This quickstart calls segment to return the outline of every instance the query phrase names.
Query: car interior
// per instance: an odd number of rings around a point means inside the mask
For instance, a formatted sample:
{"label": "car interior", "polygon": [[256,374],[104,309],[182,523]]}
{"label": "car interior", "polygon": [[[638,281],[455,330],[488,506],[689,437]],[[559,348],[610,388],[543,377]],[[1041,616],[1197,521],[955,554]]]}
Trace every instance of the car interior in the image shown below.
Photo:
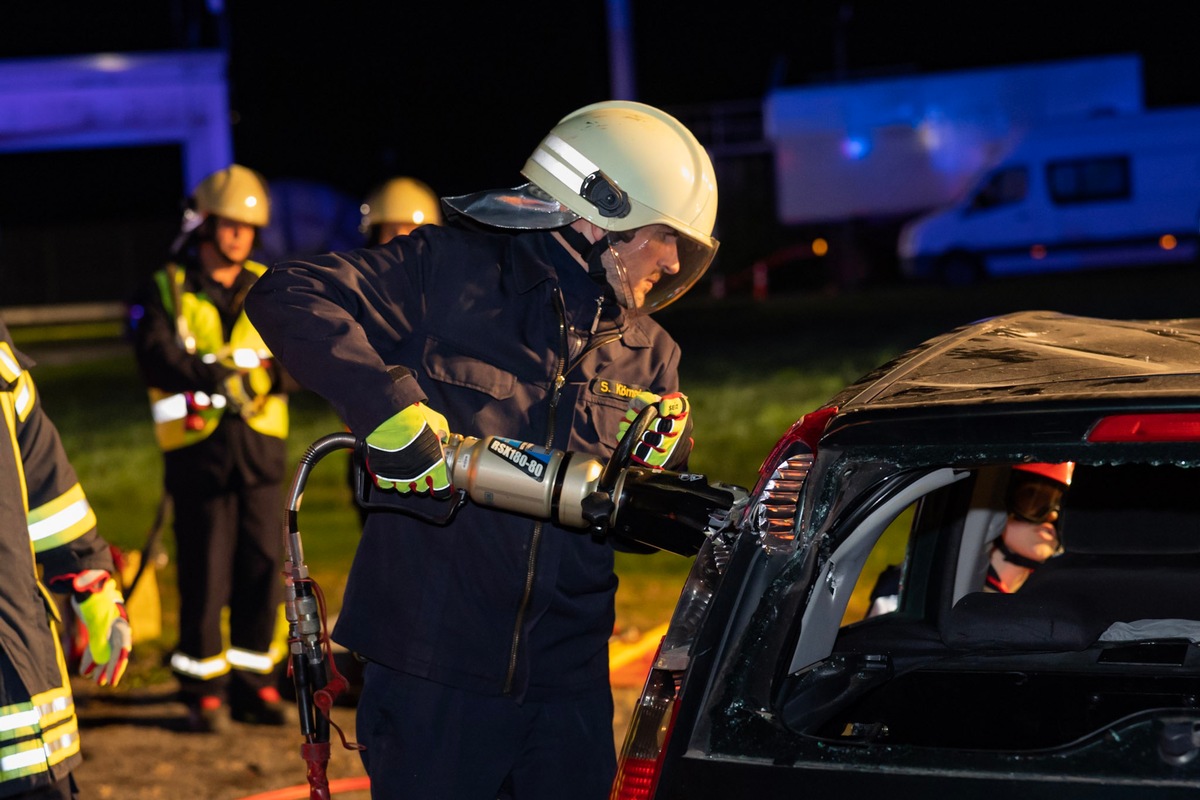
{"label": "car interior", "polygon": [[[840,742],[1004,751],[1032,751],[1065,747],[1162,713],[1200,714],[1200,471],[1167,464],[1080,465],[1064,500],[1059,526],[1061,552],[1036,569],[1020,589],[1010,595],[982,591],[991,544],[1004,528],[1008,466],[933,470],[912,481],[860,520],[827,559],[804,613],[787,674],[778,684],[776,709],[783,724],[795,734]],[[844,619],[855,586],[871,585],[877,575],[863,573],[872,550],[891,522],[910,518],[896,611],[862,619]]]}

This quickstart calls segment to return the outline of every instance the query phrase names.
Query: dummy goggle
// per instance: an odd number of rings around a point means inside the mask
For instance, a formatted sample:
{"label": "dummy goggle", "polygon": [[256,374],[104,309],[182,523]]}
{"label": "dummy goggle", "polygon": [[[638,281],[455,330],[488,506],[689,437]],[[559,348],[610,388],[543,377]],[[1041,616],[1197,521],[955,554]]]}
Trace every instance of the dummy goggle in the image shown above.
{"label": "dummy goggle", "polygon": [[1009,491],[1007,504],[1009,513],[1020,520],[1034,524],[1041,524],[1049,521],[1052,515],[1061,511],[1064,491],[1061,486],[1044,481],[1034,479],[1018,481]]}

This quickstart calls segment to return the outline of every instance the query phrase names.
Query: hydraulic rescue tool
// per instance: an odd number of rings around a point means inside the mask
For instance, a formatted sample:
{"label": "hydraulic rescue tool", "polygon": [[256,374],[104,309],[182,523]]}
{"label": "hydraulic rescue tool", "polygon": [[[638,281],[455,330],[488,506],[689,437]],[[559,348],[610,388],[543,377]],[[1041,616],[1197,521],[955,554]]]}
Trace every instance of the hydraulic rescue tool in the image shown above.
{"label": "hydraulic rescue tool", "polygon": [[[630,466],[633,448],[657,415],[653,404],[638,415],[606,465],[587,455],[552,449],[495,436],[480,438],[451,434],[443,449],[455,495],[447,502],[415,497],[384,502],[370,500],[370,478],[362,468],[356,468],[356,502],[367,509],[403,513],[437,524],[448,524],[466,502],[550,521],[594,535],[610,536],[645,550],[657,549],[693,557],[708,537],[734,523],[748,502],[748,492],[742,487],[707,480],[703,475]],[[330,708],[348,683],[336,668],[324,622],[324,598],[305,565],[298,521],[300,502],[310,472],[320,459],[339,448],[365,453],[365,443],[349,433],[333,433],[313,443],[300,460],[289,493],[284,523],[286,610],[289,627],[290,666],[304,741],[300,750],[307,765],[311,800],[325,800],[331,796],[326,772],[330,751]],[[352,750],[359,745],[347,744],[339,729],[344,746]],[[426,509],[437,502],[438,514]]]}

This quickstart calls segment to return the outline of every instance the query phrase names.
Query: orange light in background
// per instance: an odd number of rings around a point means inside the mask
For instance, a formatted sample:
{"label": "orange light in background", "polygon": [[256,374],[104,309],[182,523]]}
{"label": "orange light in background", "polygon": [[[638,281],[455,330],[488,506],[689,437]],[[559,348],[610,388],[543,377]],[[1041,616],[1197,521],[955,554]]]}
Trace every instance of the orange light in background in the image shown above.
{"label": "orange light in background", "polygon": [[1165,250],[1173,250],[1177,245],[1176,237],[1170,234],[1164,234],[1159,241],[1159,246]]}
{"label": "orange light in background", "polygon": [[823,256],[827,254],[828,250],[828,244],[826,240],[822,238],[816,238],[812,244],[812,251],[815,256]]}
{"label": "orange light in background", "polygon": [[1038,260],[1045,258],[1047,254],[1045,246],[1039,244],[1037,245],[1033,245],[1030,250],[1030,254],[1033,259]]}

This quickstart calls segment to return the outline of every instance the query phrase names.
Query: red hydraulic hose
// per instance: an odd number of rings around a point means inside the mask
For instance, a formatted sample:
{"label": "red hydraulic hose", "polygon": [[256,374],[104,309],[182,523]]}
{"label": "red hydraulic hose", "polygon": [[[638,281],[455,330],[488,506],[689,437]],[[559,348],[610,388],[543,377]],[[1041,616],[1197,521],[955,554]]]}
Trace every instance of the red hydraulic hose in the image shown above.
{"label": "red hydraulic hose", "polygon": [[[242,800],[307,800],[310,796],[310,786],[306,784],[272,790],[240,799]],[[368,776],[345,778],[332,781],[328,784],[332,796],[342,792],[360,791],[369,789],[370,783]]]}

